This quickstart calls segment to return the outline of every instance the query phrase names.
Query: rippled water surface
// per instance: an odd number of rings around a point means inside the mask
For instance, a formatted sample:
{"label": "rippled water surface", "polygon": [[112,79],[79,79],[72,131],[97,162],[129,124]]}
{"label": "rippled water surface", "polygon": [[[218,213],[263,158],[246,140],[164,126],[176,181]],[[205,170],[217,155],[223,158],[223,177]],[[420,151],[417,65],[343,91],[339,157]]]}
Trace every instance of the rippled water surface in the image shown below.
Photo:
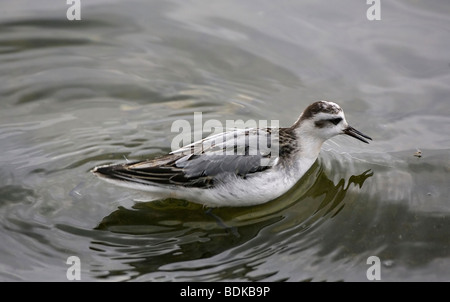
{"label": "rippled water surface", "polygon": [[[450,4],[446,1],[381,1],[381,21],[367,21],[365,1],[211,1],[81,1],[81,21],[67,21],[65,1],[18,1],[3,2],[0,12],[0,244],[0,281],[65,281],[69,255],[81,258],[81,280],[196,281],[367,281],[368,256],[380,257],[381,281],[450,281],[450,209],[449,198],[450,142]],[[194,112],[202,112],[204,120],[279,120],[281,126],[290,126],[305,107],[317,99],[332,99],[342,106],[351,125],[374,138],[369,146],[351,138],[338,137],[326,143],[318,160],[304,178],[284,196],[260,206],[209,210],[184,200],[137,201],[143,194],[107,184],[95,178],[89,171],[96,165],[157,157],[169,151],[176,132],[171,131],[172,122],[183,119],[193,122]]]}

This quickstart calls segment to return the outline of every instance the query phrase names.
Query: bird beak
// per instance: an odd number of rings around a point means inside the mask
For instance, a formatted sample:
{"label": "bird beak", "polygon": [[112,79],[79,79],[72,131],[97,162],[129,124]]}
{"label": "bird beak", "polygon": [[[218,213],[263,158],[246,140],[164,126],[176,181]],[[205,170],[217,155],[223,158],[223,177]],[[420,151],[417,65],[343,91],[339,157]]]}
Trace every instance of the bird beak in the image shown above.
{"label": "bird beak", "polygon": [[[348,135],[353,137],[363,142],[368,143],[370,143],[366,140],[367,139],[371,140],[373,139],[364,134],[350,126],[348,126],[343,132]],[[363,138],[367,138],[365,139]]]}

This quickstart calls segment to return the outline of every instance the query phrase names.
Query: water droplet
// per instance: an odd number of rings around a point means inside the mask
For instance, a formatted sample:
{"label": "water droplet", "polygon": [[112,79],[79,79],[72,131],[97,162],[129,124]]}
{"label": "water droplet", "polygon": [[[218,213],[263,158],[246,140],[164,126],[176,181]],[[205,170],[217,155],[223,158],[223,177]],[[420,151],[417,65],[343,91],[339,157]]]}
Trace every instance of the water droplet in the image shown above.
{"label": "water droplet", "polygon": [[395,264],[393,260],[386,260],[382,262],[385,267],[391,267],[395,265],[393,264]]}

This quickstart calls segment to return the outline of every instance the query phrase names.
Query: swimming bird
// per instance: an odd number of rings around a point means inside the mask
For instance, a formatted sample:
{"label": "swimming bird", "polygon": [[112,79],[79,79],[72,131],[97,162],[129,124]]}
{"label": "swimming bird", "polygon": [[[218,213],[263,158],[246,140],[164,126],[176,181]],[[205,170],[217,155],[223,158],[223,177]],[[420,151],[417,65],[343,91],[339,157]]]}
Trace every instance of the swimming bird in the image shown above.
{"label": "swimming bird", "polygon": [[366,143],[372,139],[347,124],[342,108],[334,102],[322,100],[315,102],[307,107],[292,126],[287,128],[265,128],[235,129],[211,136],[183,147],[159,158],[129,163],[105,165],[94,168],[92,172],[104,180],[118,185],[149,192],[153,199],[172,198],[182,199],[201,204],[208,207],[241,206],[248,206],[261,204],[277,198],[294,186],[311,167],[318,157],[323,143],[334,136],[346,134]]}

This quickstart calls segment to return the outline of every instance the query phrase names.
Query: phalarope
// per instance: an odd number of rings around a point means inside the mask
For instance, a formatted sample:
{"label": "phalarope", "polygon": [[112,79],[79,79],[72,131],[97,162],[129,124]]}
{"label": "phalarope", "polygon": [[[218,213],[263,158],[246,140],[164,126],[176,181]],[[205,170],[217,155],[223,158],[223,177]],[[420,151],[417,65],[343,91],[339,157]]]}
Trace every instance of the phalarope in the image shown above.
{"label": "phalarope", "polygon": [[[340,105],[329,101],[318,101],[308,106],[290,128],[267,128],[237,129],[226,132],[219,136],[214,135],[184,147],[160,158],[130,163],[107,165],[94,168],[92,172],[107,181],[117,185],[150,192],[153,199],[170,198],[184,199],[210,207],[237,206],[247,206],[265,203],[285,193],[297,183],[318,158],[322,143],[336,135],[347,134],[367,144],[370,137],[349,126]],[[274,138],[276,133],[278,152],[264,152],[258,143],[251,143],[264,137]],[[270,159],[270,163],[263,164],[263,159]],[[243,148],[243,153],[236,152],[238,148]]]}

